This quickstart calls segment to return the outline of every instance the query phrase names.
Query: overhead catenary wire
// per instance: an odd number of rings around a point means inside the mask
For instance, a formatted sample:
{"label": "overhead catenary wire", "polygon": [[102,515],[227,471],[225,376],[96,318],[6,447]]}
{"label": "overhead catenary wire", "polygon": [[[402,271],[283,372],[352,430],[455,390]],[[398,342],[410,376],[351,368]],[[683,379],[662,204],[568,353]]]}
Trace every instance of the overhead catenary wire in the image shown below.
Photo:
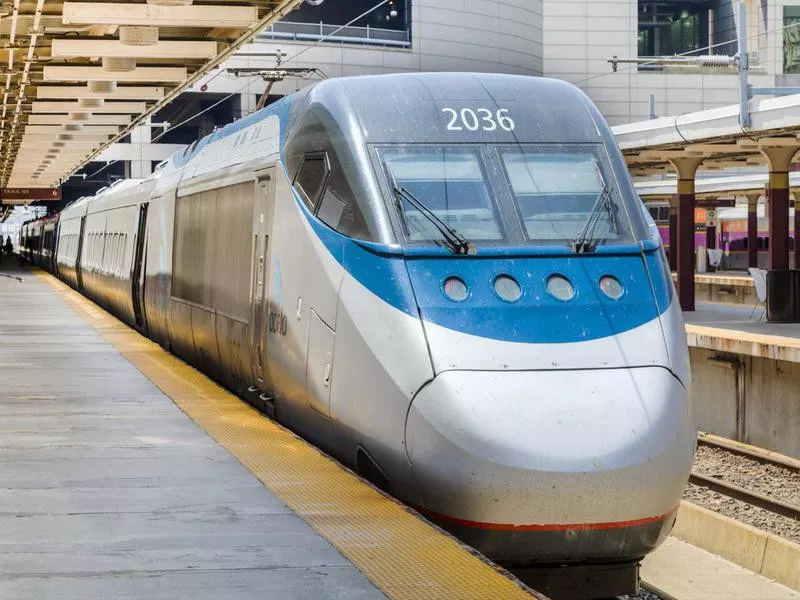
{"label": "overhead catenary wire", "polygon": [[[624,68],[620,68],[615,71],[611,71],[595,74],[578,81],[572,82],[574,85],[579,86],[590,81],[600,78],[612,75],[627,73],[643,66],[653,65],[658,63],[661,58],[674,58],[687,57],[701,52],[715,49],[723,46],[732,45],[736,45],[737,39],[733,39],[697,48],[683,53],[677,54],[667,57],[653,57],[652,60],[632,65]],[[764,36],[791,28],[798,28],[800,31],[800,23],[791,23],[785,25],[766,30],[762,32],[758,32],[745,36],[748,40]]]}
{"label": "overhead catenary wire", "polygon": [[[367,16],[384,5],[390,2],[390,0],[381,0],[371,8],[352,19],[348,22],[316,40],[313,44],[309,45],[289,58],[282,61],[282,63],[290,62],[296,59],[301,55],[334,36],[339,32]],[[155,143],[169,132],[176,128],[184,125],[226,101],[232,97],[244,91],[244,90],[252,84],[248,83],[238,89],[228,94],[213,104],[196,113],[185,119],[176,125],[172,125],[164,130],[161,134],[152,139],[150,143]],[[106,169],[120,161],[120,159],[108,162],[108,163],[88,176],[89,179],[102,172]],[[211,78],[212,80],[222,71],[221,70]],[[324,79],[328,77],[323,73]]]}

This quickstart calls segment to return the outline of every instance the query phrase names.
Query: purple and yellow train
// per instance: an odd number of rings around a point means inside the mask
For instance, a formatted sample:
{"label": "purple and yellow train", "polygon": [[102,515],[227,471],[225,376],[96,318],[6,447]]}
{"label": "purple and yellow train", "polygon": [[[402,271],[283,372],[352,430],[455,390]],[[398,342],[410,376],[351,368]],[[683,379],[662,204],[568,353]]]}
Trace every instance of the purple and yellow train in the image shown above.
{"label": "purple and yellow train", "polygon": [[[698,209],[695,216],[695,249],[709,247],[708,236],[713,235],[714,247],[724,251],[720,268],[727,270],[746,270],[748,266],[748,240],[747,207],[718,208],[717,225],[710,235],[707,231],[704,209]],[[648,203],[647,207],[658,227],[666,252],[670,254],[669,205],[664,203]],[[760,267],[766,265],[769,246],[768,219],[759,216],[757,236],[758,259]],[[794,252],[794,239],[793,226],[790,219],[790,230],[789,251]]]}

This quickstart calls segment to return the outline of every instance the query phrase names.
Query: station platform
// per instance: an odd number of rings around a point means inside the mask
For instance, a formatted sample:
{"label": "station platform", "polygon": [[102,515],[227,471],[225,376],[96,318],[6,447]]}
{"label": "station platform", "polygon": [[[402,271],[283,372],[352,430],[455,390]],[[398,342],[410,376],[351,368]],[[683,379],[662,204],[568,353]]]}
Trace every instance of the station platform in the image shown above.
{"label": "station platform", "polygon": [[764,306],[738,306],[730,304],[697,302],[695,311],[683,313],[690,347],[734,353],[749,356],[800,363],[800,323],[779,323],[766,321]]}
{"label": "station platform", "polygon": [[800,384],[800,323],[778,323],[766,321],[763,307],[749,307],[726,304],[697,302],[695,311],[684,313],[692,371],[691,394],[696,422],[701,430],[800,459],[800,397],[796,394]]}
{"label": "station platform", "polygon": [[671,536],[653,553],[642,562],[641,576],[650,588],[659,593],[662,598],[673,598],[677,600],[800,600],[800,593],[732,563],[720,557]]}
{"label": "station platform", "polygon": [[[752,307],[757,301],[755,286],[752,278],[746,271],[716,271],[712,273],[694,273],[696,301],[744,305]],[[677,282],[677,273],[672,273],[673,281]]]}
{"label": "station platform", "polygon": [[0,454],[4,468],[0,472],[0,596],[3,600],[42,599],[269,599],[476,598],[531,598],[533,592],[406,508],[365,483],[345,469],[46,273],[15,270],[7,258],[0,266]]}

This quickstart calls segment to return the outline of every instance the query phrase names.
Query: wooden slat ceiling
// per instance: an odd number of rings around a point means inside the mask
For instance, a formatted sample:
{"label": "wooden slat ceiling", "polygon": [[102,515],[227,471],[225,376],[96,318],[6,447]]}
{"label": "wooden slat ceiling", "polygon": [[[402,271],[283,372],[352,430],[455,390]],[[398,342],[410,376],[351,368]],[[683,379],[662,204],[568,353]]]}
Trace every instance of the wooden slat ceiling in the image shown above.
{"label": "wooden slat ceiling", "polygon": [[252,38],[260,30],[279,20],[303,0],[151,0],[147,2],[65,2],[50,0],[10,0],[0,5],[0,187],[56,187],[60,181],[186,88]]}

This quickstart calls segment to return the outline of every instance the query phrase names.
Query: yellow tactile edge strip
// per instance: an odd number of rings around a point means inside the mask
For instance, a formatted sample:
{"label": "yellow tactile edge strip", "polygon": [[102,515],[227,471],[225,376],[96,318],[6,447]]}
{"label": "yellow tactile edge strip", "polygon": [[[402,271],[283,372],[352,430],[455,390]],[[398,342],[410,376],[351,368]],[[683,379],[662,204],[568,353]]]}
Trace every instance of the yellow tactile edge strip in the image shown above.
{"label": "yellow tactile edge strip", "polygon": [[397,502],[368,485],[330,458],[289,431],[267,418],[184,362],[141,335],[57,279],[39,271],[39,275],[85,320],[204,430],[226,449],[275,494],[368,577],[389,598],[433,600],[438,598],[491,599],[531,598],[531,594],[519,583]]}

